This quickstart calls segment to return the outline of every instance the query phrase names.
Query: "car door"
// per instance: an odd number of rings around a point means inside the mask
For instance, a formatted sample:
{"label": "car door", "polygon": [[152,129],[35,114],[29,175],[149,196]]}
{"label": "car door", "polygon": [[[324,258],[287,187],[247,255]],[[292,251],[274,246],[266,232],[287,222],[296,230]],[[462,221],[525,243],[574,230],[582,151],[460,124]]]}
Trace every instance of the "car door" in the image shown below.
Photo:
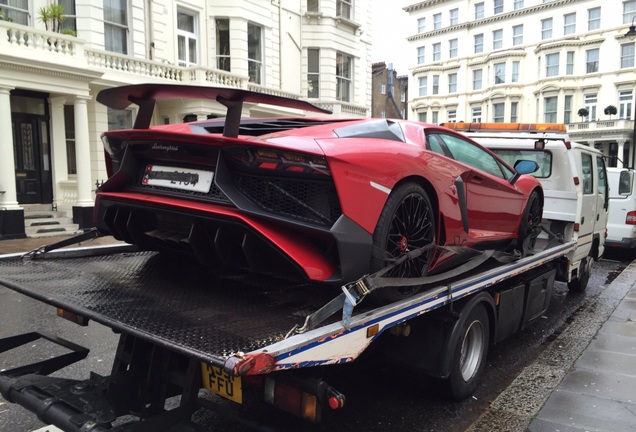
{"label": "car door", "polygon": [[480,237],[484,240],[490,238],[509,237],[517,234],[519,220],[524,208],[525,198],[522,193],[510,184],[509,180],[514,173],[506,167],[492,154],[478,145],[455,135],[439,133],[438,135],[452,158],[467,168],[462,178],[466,192],[469,231],[471,235]]}

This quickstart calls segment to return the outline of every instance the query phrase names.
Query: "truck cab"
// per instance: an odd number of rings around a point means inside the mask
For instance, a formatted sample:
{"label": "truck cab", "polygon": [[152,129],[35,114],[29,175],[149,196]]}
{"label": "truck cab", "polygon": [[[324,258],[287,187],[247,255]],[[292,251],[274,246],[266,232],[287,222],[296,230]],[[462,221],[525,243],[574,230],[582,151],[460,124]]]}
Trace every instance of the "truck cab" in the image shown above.
{"label": "truck cab", "polygon": [[533,175],[541,182],[545,195],[542,225],[546,235],[575,240],[578,246],[570,254],[557,279],[567,282],[570,290],[581,291],[586,288],[593,262],[603,255],[607,229],[609,202],[609,192],[606,167],[602,152],[591,147],[570,141],[563,124],[448,123],[443,125],[457,130],[496,153],[512,166],[519,160],[534,160],[540,167]]}
{"label": "truck cab", "polygon": [[610,193],[610,206],[608,224],[608,235],[605,244],[608,247],[624,248],[633,251],[636,247],[636,176],[633,169],[617,168],[608,168],[608,177]]}

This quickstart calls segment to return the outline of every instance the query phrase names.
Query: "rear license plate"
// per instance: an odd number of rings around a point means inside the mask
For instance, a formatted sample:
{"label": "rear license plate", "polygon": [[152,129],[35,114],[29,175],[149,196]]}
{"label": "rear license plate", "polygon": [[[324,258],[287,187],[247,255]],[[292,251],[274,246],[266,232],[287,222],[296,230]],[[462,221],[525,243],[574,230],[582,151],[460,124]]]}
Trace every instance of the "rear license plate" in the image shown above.
{"label": "rear license plate", "polygon": [[174,189],[193,191],[205,193],[209,192],[213,181],[214,173],[211,171],[155,165],[148,164],[145,169],[142,181],[143,185],[164,187]]}
{"label": "rear license plate", "polygon": [[201,365],[203,382],[204,387],[208,390],[214,393],[237,403],[242,404],[242,384],[241,377],[233,376],[220,368],[208,364],[203,362]]}

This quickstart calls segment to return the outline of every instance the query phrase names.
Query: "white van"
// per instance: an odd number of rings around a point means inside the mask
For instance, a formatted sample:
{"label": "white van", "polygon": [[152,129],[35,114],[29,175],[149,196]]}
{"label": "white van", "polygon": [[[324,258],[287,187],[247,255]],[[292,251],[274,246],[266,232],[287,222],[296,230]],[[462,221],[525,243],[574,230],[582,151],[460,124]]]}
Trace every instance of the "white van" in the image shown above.
{"label": "white van", "polygon": [[606,239],[609,198],[606,168],[602,152],[591,147],[569,141],[564,125],[548,124],[472,123],[447,123],[443,125],[460,132],[493,151],[512,165],[520,159],[537,161],[539,168],[533,175],[541,181],[544,194],[544,204],[542,225],[546,232],[578,242],[576,249],[568,255],[567,268],[560,268],[556,279],[567,283],[571,291],[583,291],[587,286],[593,262],[602,256]]}
{"label": "white van", "polygon": [[608,168],[608,179],[610,191],[610,203],[608,225],[608,234],[604,246],[626,248],[632,250],[636,247],[636,177],[634,170],[619,168]]}

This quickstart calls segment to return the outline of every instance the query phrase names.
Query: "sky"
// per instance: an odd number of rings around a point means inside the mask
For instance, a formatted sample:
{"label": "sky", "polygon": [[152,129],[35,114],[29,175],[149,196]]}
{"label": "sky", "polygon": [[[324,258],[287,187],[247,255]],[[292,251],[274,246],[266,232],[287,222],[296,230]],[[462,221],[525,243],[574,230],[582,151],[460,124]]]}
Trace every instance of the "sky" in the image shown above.
{"label": "sky", "polygon": [[410,52],[406,37],[416,33],[415,24],[412,19],[407,13],[402,10],[405,6],[411,5],[418,2],[415,0],[371,0],[373,3],[374,14],[372,48],[372,62],[374,63],[383,61],[388,64],[393,63],[393,69],[397,71],[398,75],[404,75],[408,74],[408,67],[413,65],[415,60]]}

